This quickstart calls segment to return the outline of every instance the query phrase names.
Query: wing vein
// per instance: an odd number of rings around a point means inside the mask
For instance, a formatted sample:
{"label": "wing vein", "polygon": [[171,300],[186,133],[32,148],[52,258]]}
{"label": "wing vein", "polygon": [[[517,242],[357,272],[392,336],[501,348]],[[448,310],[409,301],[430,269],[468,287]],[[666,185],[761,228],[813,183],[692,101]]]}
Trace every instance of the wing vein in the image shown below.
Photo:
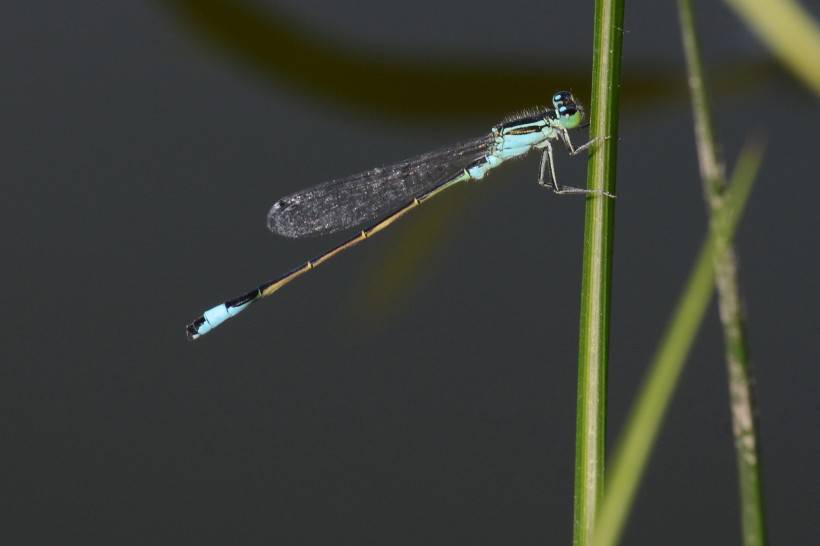
{"label": "wing vein", "polygon": [[417,156],[394,164],[375,168],[343,178],[331,180],[286,196],[274,203],[268,214],[268,228],[275,233],[287,237],[295,238],[328,234],[351,228],[384,215],[413,198],[424,193],[435,186],[439,181],[456,173],[490,152],[495,142],[492,133],[481,137]]}

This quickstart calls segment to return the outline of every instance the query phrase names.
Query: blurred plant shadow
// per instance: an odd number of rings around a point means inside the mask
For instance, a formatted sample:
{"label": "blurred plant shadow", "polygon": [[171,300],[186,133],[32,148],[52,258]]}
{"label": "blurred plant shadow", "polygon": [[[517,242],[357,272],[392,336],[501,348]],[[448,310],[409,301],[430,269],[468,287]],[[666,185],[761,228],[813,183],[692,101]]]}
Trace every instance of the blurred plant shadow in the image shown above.
{"label": "blurred plant shadow", "polygon": [[[256,75],[275,85],[288,87],[300,94],[347,108],[421,123],[506,114],[512,109],[542,104],[559,81],[562,88],[585,91],[590,86],[590,69],[573,59],[551,59],[548,67],[537,61],[512,63],[503,59],[490,63],[486,58],[464,59],[421,59],[391,58],[389,54],[374,54],[318,35],[280,11],[269,7],[262,8],[244,0],[164,0],[157,3],[168,9],[180,24],[213,50],[253,70]],[[622,103],[624,108],[643,108],[672,101],[688,104],[682,60],[680,64],[629,65],[624,72]],[[774,61],[763,59],[731,64],[716,71],[714,78],[718,93],[740,92],[783,72]]]}

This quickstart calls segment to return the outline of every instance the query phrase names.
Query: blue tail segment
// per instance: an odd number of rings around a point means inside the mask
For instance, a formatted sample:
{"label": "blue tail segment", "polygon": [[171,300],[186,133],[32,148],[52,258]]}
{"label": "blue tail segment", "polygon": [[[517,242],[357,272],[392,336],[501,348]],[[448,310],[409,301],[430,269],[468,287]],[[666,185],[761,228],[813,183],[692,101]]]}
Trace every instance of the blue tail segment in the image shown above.
{"label": "blue tail segment", "polygon": [[190,324],[186,326],[186,334],[190,340],[195,340],[209,332],[228,319],[234,317],[246,308],[258,298],[261,296],[261,289],[256,289],[238,298],[233,299],[216,306],[208,310]]}

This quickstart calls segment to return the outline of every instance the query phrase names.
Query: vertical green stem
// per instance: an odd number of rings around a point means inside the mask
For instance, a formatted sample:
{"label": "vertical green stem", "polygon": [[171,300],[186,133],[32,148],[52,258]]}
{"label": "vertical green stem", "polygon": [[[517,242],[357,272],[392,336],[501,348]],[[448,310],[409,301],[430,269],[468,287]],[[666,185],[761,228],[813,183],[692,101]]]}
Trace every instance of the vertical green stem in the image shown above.
{"label": "vertical green stem", "polygon": [[[581,308],[576,438],[574,540],[575,546],[585,546],[590,542],[595,521],[603,495],[606,429],[606,377],[608,353],[612,256],[614,232],[614,199],[596,196],[587,199]],[[606,138],[595,146],[590,158],[587,188],[615,194],[622,32],[624,0],[596,0],[593,59],[593,78],[591,99],[590,132],[592,138]]]}
{"label": "vertical green stem", "polygon": [[739,481],[743,540],[746,546],[765,546],[766,534],[760,468],[760,461],[752,374],[741,305],[736,256],[721,213],[724,203],[725,175],[718,161],[695,27],[693,12],[690,0],[679,0],[678,4],[694,114],[696,141],[704,194],[710,213],[710,230],[714,238],[712,258],[721,320],[723,326],[731,408]]}

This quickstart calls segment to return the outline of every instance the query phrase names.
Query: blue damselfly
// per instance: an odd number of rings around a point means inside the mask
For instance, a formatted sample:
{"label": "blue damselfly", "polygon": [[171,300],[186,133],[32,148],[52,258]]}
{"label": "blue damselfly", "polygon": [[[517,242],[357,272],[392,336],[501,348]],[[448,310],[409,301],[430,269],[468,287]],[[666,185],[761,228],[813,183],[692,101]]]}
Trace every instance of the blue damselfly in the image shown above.
{"label": "blue damselfly", "polygon": [[330,234],[382,218],[348,240],[280,277],[265,283],[245,294],[211,308],[186,327],[189,339],[196,339],[245,309],[252,303],[271,295],[298,277],[386,228],[411,210],[443,191],[461,182],[482,179],[493,169],[510,159],[522,157],[533,149],[542,150],[539,183],[559,194],[601,195],[614,198],[609,193],[559,185],[554,168],[552,141],[561,142],[572,156],[589,148],[595,141],[576,147],[571,143],[569,130],[580,127],[584,117],[583,109],[570,92],[563,91],[553,94],[552,101],[553,106],[528,110],[508,117],[484,136],[412,158],[389,166],[375,168],[355,175],[329,181],[284,197],[273,204],[268,215],[268,229],[280,235],[293,238]]}

